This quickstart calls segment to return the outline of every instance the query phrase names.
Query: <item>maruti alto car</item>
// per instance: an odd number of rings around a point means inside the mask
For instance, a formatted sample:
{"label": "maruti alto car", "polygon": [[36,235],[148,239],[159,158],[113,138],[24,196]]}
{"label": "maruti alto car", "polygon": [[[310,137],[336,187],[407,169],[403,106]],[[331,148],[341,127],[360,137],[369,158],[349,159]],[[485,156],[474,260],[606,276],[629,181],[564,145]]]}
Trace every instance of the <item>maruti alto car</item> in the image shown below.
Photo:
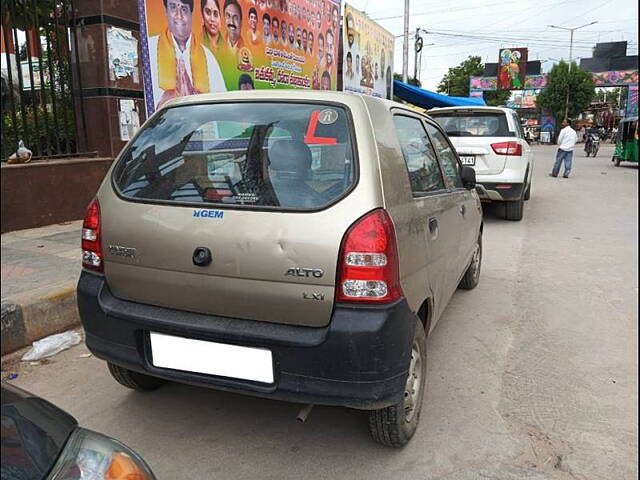
{"label": "maruti alto car", "polygon": [[478,283],[482,251],[482,217],[473,169],[460,166],[457,154],[438,124],[398,103],[364,96],[328,92],[252,91],[179,98],[170,102],[152,116],[115,161],[87,212],[82,231],[83,271],[78,286],[78,304],[89,350],[107,362],[113,377],[127,388],[152,390],[167,380],[295,402],[342,406],[370,410],[370,429],[375,440],[390,446],[404,446],[416,431],[425,385],[426,339],[457,287],[472,288]]}

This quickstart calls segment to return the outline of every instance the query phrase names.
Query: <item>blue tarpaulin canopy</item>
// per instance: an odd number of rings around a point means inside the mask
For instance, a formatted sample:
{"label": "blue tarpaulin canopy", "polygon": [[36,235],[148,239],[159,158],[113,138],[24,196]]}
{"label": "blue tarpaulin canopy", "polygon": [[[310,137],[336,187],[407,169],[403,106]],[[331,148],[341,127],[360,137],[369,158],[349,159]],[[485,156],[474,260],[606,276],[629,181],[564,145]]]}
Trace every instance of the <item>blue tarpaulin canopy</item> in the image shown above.
{"label": "blue tarpaulin canopy", "polygon": [[394,79],[394,95],[414,105],[427,109],[438,107],[459,106],[487,106],[482,97],[458,97],[443,95],[416,87]]}

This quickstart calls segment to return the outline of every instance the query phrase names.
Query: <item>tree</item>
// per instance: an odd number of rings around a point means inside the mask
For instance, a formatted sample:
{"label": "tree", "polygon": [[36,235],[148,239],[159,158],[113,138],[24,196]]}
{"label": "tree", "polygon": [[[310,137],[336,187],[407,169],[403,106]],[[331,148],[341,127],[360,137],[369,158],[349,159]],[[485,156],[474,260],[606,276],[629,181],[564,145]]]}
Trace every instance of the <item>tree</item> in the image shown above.
{"label": "tree", "polygon": [[572,119],[588,108],[595,96],[595,86],[591,73],[579,68],[577,64],[573,61],[570,72],[568,62],[561,61],[549,71],[546,86],[537,97],[537,109],[544,109],[549,111],[555,116],[557,126],[564,117],[568,97],[568,117]]}
{"label": "tree", "polygon": [[[468,97],[470,92],[470,78],[473,76],[482,76],[484,73],[484,66],[480,56],[471,56],[455,67],[450,68],[438,85],[437,91],[441,93],[445,93],[452,96]],[[510,95],[510,91],[485,91],[484,96],[485,102],[489,105],[497,106],[500,105],[505,105]]]}
{"label": "tree", "polygon": [[624,108],[626,101],[627,94],[624,87],[604,87],[596,90],[593,102],[598,102],[607,103],[611,106],[615,108]]}

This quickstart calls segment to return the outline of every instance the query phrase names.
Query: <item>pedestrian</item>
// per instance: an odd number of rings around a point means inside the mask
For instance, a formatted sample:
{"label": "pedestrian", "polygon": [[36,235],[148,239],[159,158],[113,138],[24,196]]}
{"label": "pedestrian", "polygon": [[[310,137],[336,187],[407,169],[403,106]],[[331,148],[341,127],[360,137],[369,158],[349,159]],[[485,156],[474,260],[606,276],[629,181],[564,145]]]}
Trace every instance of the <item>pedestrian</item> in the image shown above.
{"label": "pedestrian", "polygon": [[571,126],[570,121],[565,120],[561,123],[563,127],[558,137],[558,149],[555,162],[550,176],[557,177],[560,171],[561,165],[564,161],[564,170],[563,177],[568,178],[571,171],[573,152],[578,137],[576,131]]}

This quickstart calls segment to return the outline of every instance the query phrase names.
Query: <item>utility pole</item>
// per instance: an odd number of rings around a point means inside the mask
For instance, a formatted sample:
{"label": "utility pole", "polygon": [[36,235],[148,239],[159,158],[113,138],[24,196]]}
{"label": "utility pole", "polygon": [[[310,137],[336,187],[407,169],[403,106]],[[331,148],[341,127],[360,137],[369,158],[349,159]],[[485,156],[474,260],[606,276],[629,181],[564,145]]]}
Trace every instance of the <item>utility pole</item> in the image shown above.
{"label": "utility pole", "polygon": [[594,21],[589,23],[576,27],[571,28],[553,25],[547,25],[551,28],[555,28],[565,30],[570,32],[570,46],[569,65],[568,69],[569,75],[567,86],[567,92],[565,106],[565,113],[564,120],[567,121],[568,119],[569,98],[570,94],[570,86],[569,82],[571,77],[572,66],[573,56],[572,52],[573,50],[573,42],[574,32],[579,29],[598,23],[598,21]]}
{"label": "utility pole", "polygon": [[405,0],[404,15],[404,31],[403,54],[403,70],[402,74],[404,83],[408,83],[408,68],[409,30],[409,0]]}
{"label": "utility pole", "polygon": [[418,55],[421,49],[422,48],[420,44],[422,40],[419,34],[420,32],[420,27],[416,28],[414,43],[414,79],[417,79],[418,67]]}

